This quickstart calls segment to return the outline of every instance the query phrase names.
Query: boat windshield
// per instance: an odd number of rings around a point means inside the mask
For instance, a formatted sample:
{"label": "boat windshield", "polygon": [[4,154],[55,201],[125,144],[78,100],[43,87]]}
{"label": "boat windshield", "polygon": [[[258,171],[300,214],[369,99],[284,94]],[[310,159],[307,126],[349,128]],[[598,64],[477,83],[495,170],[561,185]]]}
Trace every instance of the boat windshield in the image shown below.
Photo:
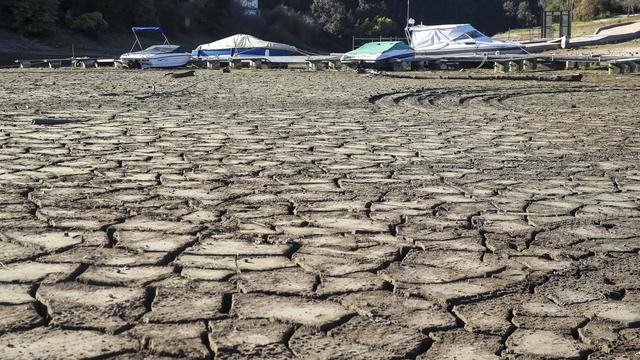
{"label": "boat windshield", "polygon": [[472,31],[467,32],[453,39],[453,41],[457,41],[472,40],[479,38],[485,37],[485,35],[476,30],[472,30]]}
{"label": "boat windshield", "polygon": [[182,47],[175,45],[155,45],[150,47],[149,47],[142,51],[142,53],[153,54],[160,54],[177,53],[181,53],[186,52]]}

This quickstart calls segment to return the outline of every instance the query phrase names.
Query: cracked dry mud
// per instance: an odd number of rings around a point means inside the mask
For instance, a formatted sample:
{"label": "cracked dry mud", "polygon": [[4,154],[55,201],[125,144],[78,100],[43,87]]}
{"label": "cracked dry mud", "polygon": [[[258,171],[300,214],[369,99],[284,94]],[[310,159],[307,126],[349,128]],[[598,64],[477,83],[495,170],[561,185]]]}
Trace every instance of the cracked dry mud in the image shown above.
{"label": "cracked dry mud", "polygon": [[[195,78],[171,79],[155,71],[63,70],[0,71],[0,358],[112,358],[133,359],[175,357],[229,359],[252,358],[287,359],[632,359],[640,357],[640,122],[638,114],[640,78],[588,75],[582,83],[405,80],[360,76],[350,72],[238,71],[228,74],[198,70]],[[153,84],[157,95],[137,100]],[[71,119],[37,125],[33,119]]]}

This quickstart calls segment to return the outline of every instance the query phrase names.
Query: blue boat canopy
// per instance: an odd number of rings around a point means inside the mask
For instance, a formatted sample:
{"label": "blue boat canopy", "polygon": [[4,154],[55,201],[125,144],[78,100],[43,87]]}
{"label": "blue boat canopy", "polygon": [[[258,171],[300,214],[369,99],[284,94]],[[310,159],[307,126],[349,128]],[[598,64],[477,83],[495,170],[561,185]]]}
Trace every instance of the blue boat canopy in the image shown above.
{"label": "blue boat canopy", "polygon": [[157,32],[163,32],[162,28],[160,27],[133,27],[131,28],[134,33]]}

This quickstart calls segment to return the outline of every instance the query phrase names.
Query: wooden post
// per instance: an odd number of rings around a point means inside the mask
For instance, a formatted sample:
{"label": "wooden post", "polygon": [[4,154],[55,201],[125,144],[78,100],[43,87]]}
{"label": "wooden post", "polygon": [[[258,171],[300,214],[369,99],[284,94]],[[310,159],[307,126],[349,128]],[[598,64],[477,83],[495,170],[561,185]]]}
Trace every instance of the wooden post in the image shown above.
{"label": "wooden post", "polygon": [[523,69],[523,62],[518,60],[514,60],[516,61],[510,61],[509,64],[509,72],[521,72]]}

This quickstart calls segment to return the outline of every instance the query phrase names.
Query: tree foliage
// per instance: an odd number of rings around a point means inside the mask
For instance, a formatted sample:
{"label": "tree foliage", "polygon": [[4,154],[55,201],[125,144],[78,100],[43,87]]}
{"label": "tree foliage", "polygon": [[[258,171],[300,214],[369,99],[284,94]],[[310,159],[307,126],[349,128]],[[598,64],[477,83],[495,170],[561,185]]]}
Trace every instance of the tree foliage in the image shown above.
{"label": "tree foliage", "polygon": [[41,34],[51,30],[56,26],[59,14],[59,0],[15,0],[11,6],[11,12],[13,16],[13,28],[22,33],[34,35]]}
{"label": "tree foliage", "polygon": [[[66,28],[77,32],[100,36],[108,28],[108,32],[126,32],[132,26],[160,25],[172,33],[199,34],[214,38],[229,35],[238,32],[250,32],[277,41],[308,41],[313,45],[329,44],[347,46],[352,35],[361,36],[402,36],[406,20],[406,0],[260,0],[261,13],[259,17],[246,17],[234,0],[0,0],[0,26],[28,35],[39,35],[58,28]],[[568,0],[412,0],[411,5],[411,17],[426,24],[459,23],[470,23],[489,34],[519,27],[531,27],[539,25],[542,9],[555,10],[566,9]],[[613,13],[632,12],[640,5],[640,0],[573,0],[575,19],[586,20],[606,16]]]}

